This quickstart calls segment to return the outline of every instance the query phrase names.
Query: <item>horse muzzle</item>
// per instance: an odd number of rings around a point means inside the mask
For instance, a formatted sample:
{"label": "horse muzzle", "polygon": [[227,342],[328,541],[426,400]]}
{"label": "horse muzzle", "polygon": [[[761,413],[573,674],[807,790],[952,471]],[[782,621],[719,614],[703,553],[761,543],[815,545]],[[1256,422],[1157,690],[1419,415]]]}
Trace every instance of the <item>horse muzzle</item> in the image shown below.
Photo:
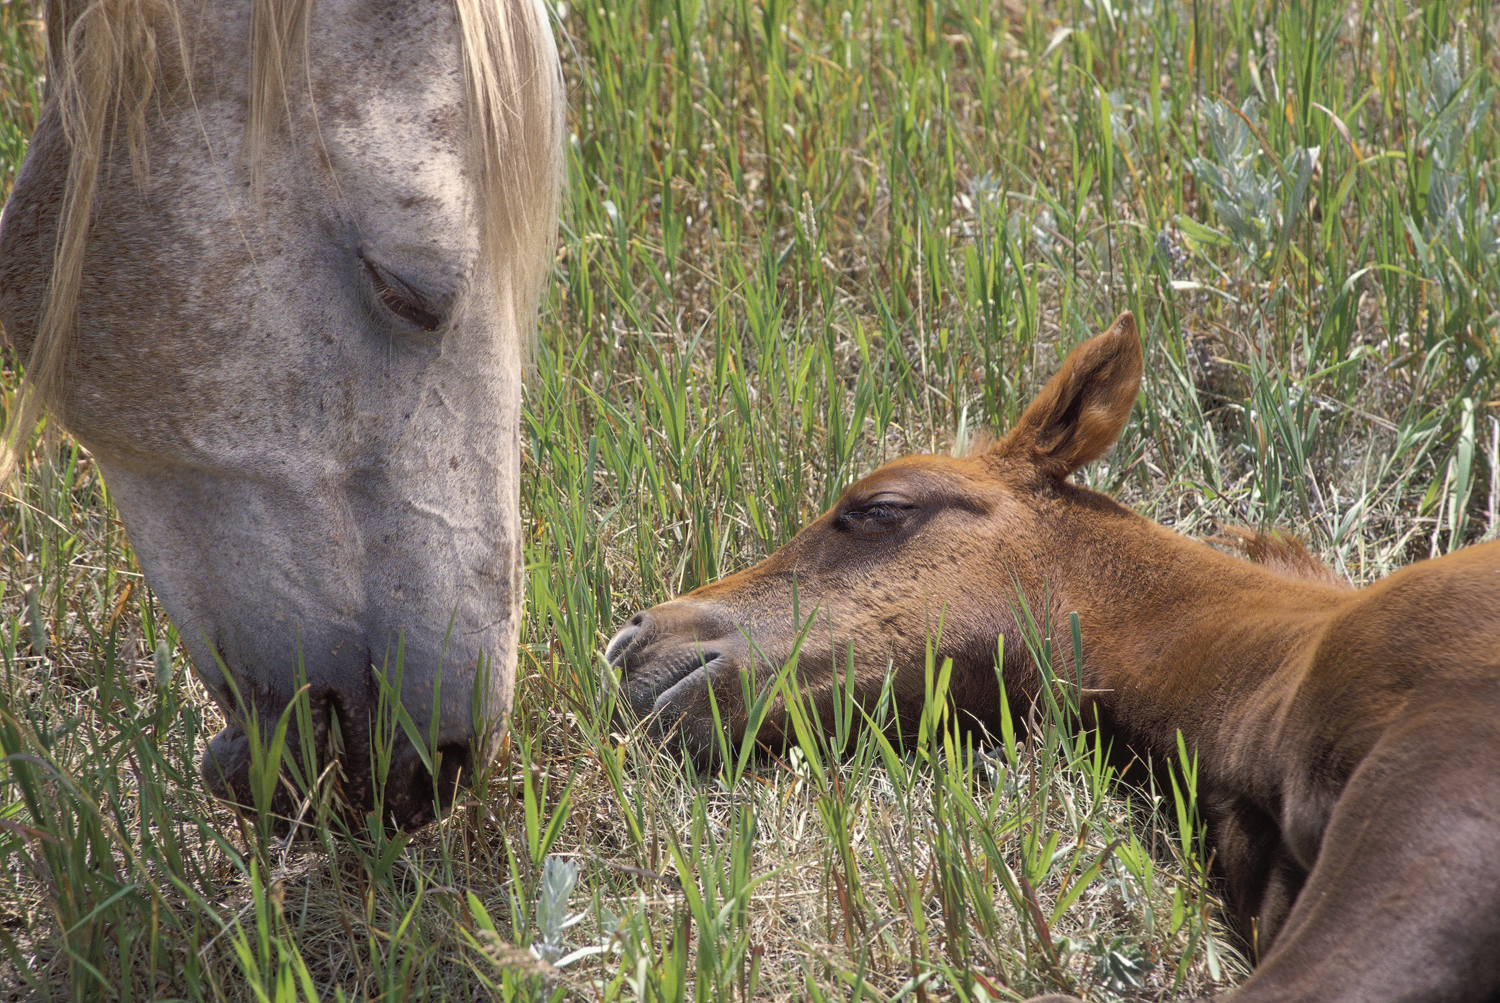
{"label": "horse muzzle", "polygon": [[[283,671],[269,672],[262,661],[254,672],[247,664],[225,661],[233,686],[223,676],[213,690],[230,723],[207,744],[201,768],[206,787],[215,795],[255,811],[296,819],[309,790],[332,790],[339,810],[357,815],[376,810],[387,824],[410,829],[432,821],[471,782],[475,768],[489,761],[505,724],[504,681],[491,680],[489,660],[476,654],[460,662],[453,651],[432,650],[415,638],[401,646],[401,659],[373,659],[367,647],[350,645],[351,655],[332,661],[303,658]],[[279,744],[275,737],[283,719],[287,724]],[[278,775],[269,788],[267,778],[273,769]]]}

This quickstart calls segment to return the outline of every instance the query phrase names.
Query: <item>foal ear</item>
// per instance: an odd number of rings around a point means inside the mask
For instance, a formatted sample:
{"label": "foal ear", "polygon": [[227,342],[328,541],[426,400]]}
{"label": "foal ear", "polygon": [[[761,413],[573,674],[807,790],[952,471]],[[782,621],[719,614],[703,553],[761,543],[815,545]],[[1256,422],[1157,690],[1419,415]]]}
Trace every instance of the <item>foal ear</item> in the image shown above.
{"label": "foal ear", "polygon": [[1124,311],[1108,330],[1076,347],[1018,421],[1015,427],[992,450],[997,454],[1026,456],[1051,475],[1065,477],[1112,448],[1126,422],[1138,392],[1143,370],[1142,350],[1133,315]]}

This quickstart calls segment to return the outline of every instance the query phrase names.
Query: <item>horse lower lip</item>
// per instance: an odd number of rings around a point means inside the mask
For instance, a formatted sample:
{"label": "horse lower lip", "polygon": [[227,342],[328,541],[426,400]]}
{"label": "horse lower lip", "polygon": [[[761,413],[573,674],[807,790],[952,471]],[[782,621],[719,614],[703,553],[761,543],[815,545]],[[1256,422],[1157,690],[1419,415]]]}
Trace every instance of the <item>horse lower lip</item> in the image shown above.
{"label": "horse lower lip", "polygon": [[237,796],[236,785],[243,782],[243,778],[248,776],[250,753],[248,737],[244,729],[237,723],[231,723],[211,738],[202,760],[202,774],[210,791],[218,797],[234,801]]}
{"label": "horse lower lip", "polygon": [[217,751],[222,750],[226,752],[233,748],[235,743],[246,738],[246,731],[237,721],[229,724],[210,739],[210,747]]}

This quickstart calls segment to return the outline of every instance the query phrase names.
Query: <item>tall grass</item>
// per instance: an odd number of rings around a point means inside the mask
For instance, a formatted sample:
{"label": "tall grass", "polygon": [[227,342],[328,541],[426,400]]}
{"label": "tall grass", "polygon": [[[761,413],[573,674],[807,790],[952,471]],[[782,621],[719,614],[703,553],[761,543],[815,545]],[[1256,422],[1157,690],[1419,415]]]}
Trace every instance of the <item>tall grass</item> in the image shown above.
{"label": "tall grass", "polygon": [[[1007,425],[1068,348],[1127,307],[1140,319],[1149,358],[1143,402],[1114,453],[1082,476],[1154,517],[1201,534],[1223,522],[1288,525],[1356,581],[1500,532],[1495,166],[1496,15],[1484,4],[1041,3],[652,0],[553,7],[568,78],[572,137],[562,247],[525,406],[528,620],[510,750],[447,820],[411,837],[353,825],[311,802],[318,839],[296,844],[198,793],[197,750],[219,723],[139,573],[90,458],[66,439],[37,444],[23,480],[6,488],[0,523],[0,979],[18,996],[124,999],[463,998],[622,1000],[1009,998],[1063,986],[1100,999],[1185,998],[1234,981],[1246,967],[1220,926],[1193,798],[1193,750],[1183,749],[1164,790],[1125,790],[1061,705],[1024,739],[978,749],[945,726],[943,664],[928,666],[934,699],[920,733],[900,749],[869,733],[851,707],[840,726],[864,734],[846,753],[813,738],[779,759],[697,778],[611,719],[615,690],[598,652],[630,612],[749,564],[783,542],[863,470],[906,451],[958,449],[973,432]],[[38,34],[29,5],[0,3],[0,185],[8,186],[37,112]]]}

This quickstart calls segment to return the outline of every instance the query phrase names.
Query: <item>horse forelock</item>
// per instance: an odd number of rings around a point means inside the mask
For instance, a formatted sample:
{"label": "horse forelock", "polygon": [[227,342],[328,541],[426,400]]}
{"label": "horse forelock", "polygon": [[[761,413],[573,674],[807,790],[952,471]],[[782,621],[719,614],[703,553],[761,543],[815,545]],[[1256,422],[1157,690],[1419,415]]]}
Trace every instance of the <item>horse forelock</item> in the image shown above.
{"label": "horse forelock", "polygon": [[[542,0],[454,0],[467,92],[471,175],[476,181],[481,239],[480,269],[500,295],[508,336],[523,338],[528,347],[544,280],[552,261],[562,181],[563,94],[561,72]],[[246,150],[252,166],[283,120],[287,97],[307,36],[314,0],[255,0],[252,19],[250,108]]]}
{"label": "horse forelock", "polygon": [[[58,225],[50,279],[11,418],[0,437],[0,483],[9,478],[44,407],[61,417],[65,372],[74,337],[90,216],[101,165],[111,144],[123,137],[138,179],[147,171],[146,140],[147,112],[164,78],[189,80],[190,44],[178,0],[49,0],[47,6],[48,98],[56,104],[71,154]],[[471,174],[476,180],[481,241],[480,267],[505,312],[502,335],[530,342],[543,284],[551,262],[561,193],[563,108],[562,75],[541,0],[454,0],[467,87]],[[314,0],[252,0],[249,97],[245,155],[251,172],[285,118],[288,93],[304,54]]]}

